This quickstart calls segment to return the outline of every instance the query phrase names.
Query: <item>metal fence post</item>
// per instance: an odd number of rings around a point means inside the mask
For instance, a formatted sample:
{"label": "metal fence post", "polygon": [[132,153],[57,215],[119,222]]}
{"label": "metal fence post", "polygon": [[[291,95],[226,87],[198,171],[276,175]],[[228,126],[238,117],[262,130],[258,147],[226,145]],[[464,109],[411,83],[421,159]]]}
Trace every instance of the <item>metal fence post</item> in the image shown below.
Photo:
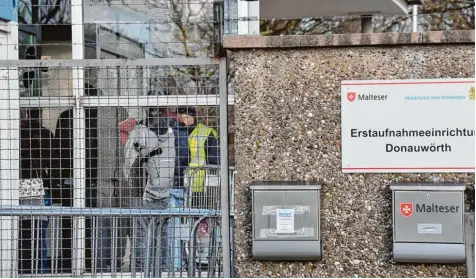
{"label": "metal fence post", "polygon": [[[84,72],[82,67],[73,67],[72,72],[72,89],[75,102],[73,113],[74,117],[73,124],[73,183],[73,206],[79,208],[84,208],[86,204],[86,132],[85,111],[84,107],[80,104],[80,100],[84,95]],[[85,217],[77,216],[72,219],[73,228],[72,233],[72,266],[73,276],[78,277],[84,271],[86,252],[85,234],[86,226]],[[71,0],[71,7],[72,57],[75,60],[84,60],[84,37],[83,0]]]}
{"label": "metal fence post", "polygon": [[220,155],[221,199],[221,222],[223,253],[223,278],[231,278],[231,260],[230,237],[230,213],[229,200],[228,157],[228,104],[226,58],[222,58],[219,65],[219,78],[220,118]]}
{"label": "metal fence post", "polygon": [[[19,182],[20,174],[19,167],[20,131],[20,110],[19,93],[18,68],[5,66],[0,62],[0,99],[0,125],[2,129],[0,136],[0,205],[19,205]],[[18,231],[19,226],[18,217],[8,216],[0,216],[0,277],[5,278],[18,276],[18,264],[17,257],[19,232]],[[0,57],[3,59],[18,61],[18,24],[12,21],[5,24],[9,27],[7,32],[0,31]]]}
{"label": "metal fence post", "polygon": [[466,261],[467,274],[468,278],[475,278],[475,212],[465,213],[465,219],[464,217],[465,223],[464,225],[465,227]]}
{"label": "metal fence post", "polygon": [[418,5],[413,5],[413,11],[412,15],[413,19],[413,25],[412,32],[418,32]]}

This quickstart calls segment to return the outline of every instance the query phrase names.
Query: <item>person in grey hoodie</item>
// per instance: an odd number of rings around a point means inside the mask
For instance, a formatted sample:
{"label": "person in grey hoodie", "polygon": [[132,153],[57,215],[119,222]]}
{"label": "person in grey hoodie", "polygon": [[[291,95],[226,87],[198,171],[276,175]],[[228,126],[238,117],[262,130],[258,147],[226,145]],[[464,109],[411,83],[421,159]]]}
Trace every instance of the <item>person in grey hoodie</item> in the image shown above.
{"label": "person in grey hoodie", "polygon": [[[144,212],[143,217],[134,218],[134,222],[135,232],[133,236],[133,241],[136,271],[143,271],[146,266],[154,266],[147,252],[151,248],[149,239],[156,236],[146,234],[151,227],[159,228],[165,220],[162,218],[153,218],[147,215],[147,210],[162,209],[166,209],[168,205],[168,201],[174,181],[175,153],[175,138],[173,129],[168,125],[167,112],[166,108],[151,108],[146,119],[137,124],[130,133],[128,140],[125,146],[125,158],[123,174],[126,181],[132,181],[129,185],[144,189],[130,189],[136,194],[131,196],[131,204],[133,208],[141,208]],[[144,179],[143,183],[134,183],[138,179]],[[137,173],[136,168],[142,169],[142,175]],[[167,243],[163,242],[160,249],[164,249]]]}

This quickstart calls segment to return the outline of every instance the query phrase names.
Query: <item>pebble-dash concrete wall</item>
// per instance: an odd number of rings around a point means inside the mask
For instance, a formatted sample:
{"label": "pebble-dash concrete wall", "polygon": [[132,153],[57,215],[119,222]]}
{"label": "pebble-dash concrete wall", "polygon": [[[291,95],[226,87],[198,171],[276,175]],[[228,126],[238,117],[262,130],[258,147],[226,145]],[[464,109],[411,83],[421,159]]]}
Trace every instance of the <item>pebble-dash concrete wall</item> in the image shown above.
{"label": "pebble-dash concrete wall", "polygon": [[[474,174],[341,174],[340,84],[341,80],[389,79],[458,78],[474,77],[474,32],[463,32],[443,32],[404,34],[359,34],[355,35],[276,37],[225,37],[225,45],[228,49],[229,64],[236,88],[235,122],[236,194],[237,215],[236,220],[236,244],[235,268],[239,277],[466,277],[465,265],[405,265],[392,263],[391,192],[388,185],[392,182],[462,182],[468,185],[466,211],[474,211]],[[259,262],[251,260],[251,211],[249,183],[260,180],[302,180],[319,181],[323,183],[322,229],[324,237],[324,260],[320,262]]]}

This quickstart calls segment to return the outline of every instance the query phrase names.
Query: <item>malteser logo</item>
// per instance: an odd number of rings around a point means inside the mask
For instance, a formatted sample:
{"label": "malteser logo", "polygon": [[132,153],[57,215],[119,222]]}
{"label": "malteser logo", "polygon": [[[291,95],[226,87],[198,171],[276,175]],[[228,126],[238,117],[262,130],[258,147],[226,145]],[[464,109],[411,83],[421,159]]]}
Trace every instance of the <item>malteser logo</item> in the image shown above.
{"label": "malteser logo", "polygon": [[351,102],[355,101],[356,97],[356,93],[354,92],[348,92],[347,95],[347,99]]}
{"label": "malteser logo", "polygon": [[416,203],[415,208],[413,203],[400,203],[400,213],[405,217],[409,217],[413,214],[414,210],[417,213],[426,213],[449,214],[456,214],[461,212],[460,209],[461,205],[439,205],[434,203],[428,204],[417,204]]}
{"label": "malteser logo", "polygon": [[400,203],[400,210],[401,214],[405,217],[410,217],[413,213],[413,203]]}
{"label": "malteser logo", "polygon": [[382,94],[372,94],[368,93],[358,94],[355,92],[347,92],[347,98],[349,102],[354,102],[355,100],[364,101],[386,101],[388,97],[388,95]]}

